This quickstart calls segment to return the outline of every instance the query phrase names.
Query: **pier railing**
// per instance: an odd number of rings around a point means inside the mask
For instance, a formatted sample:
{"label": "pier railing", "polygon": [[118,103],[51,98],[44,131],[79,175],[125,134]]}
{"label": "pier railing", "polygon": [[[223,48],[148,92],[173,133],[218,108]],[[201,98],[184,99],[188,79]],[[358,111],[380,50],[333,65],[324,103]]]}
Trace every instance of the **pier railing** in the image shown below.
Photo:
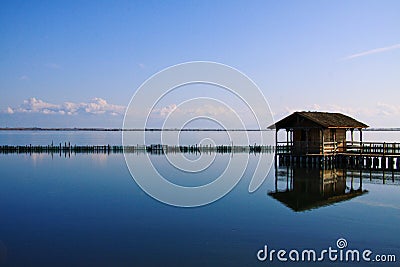
{"label": "pier railing", "polygon": [[400,156],[400,143],[373,142],[365,142],[351,141],[347,141],[346,144],[346,153],[351,154],[369,155],[388,156]]}
{"label": "pier railing", "polygon": [[298,141],[294,142],[277,142],[276,153],[280,155],[286,154],[291,155],[297,155],[304,154],[302,155],[313,154],[327,155],[348,154],[368,155],[385,156],[400,156],[400,143],[372,142],[349,141],[341,142],[325,142],[321,145],[316,143],[312,143],[304,141]]}
{"label": "pier railing", "polygon": [[293,142],[277,142],[275,152],[276,150],[276,154],[291,154],[293,151]]}
{"label": "pier railing", "polygon": [[323,146],[316,142],[298,141],[293,142],[278,142],[276,148],[277,154],[335,154],[339,152],[343,152],[343,143],[335,142],[324,142]]}

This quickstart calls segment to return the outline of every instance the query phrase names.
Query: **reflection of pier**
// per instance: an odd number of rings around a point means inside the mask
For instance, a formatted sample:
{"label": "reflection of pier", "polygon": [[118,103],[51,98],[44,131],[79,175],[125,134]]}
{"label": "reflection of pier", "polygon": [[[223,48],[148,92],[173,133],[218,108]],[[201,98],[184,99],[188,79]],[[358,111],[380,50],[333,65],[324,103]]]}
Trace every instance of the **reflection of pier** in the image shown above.
{"label": "reflection of pier", "polygon": [[6,145],[0,146],[0,154],[30,154],[34,153],[61,154],[70,155],[68,154],[87,153],[101,154],[120,153],[145,153],[156,154],[179,153],[256,153],[272,153],[275,148],[271,145],[251,145],[245,146],[221,145],[217,146],[207,145],[195,145],[179,146],[155,144],[147,145],[124,146],[106,145],[92,145],[82,146],[72,145],[66,142],[63,144],[55,145],[53,144],[45,146],[34,146],[30,145],[20,146],[14,146]]}
{"label": "reflection of pier", "polygon": [[[295,211],[302,211],[317,208],[352,199],[367,192],[368,191],[362,189],[363,182],[362,175],[358,176],[354,174],[348,176],[348,171],[336,169],[302,168],[280,168],[275,170],[275,190],[268,193],[271,196]],[[355,180],[359,182],[355,186]]]}

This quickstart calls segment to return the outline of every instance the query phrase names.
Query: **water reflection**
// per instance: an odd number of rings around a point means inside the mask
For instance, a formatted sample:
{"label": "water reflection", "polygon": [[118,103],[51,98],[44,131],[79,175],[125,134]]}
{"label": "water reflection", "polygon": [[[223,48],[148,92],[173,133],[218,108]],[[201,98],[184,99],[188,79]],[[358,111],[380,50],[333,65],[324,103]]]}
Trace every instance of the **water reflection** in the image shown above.
{"label": "water reflection", "polygon": [[348,177],[347,171],[342,169],[297,168],[293,167],[277,168],[275,174],[275,189],[267,194],[281,202],[296,212],[314,209],[355,198],[368,192],[362,188],[362,172],[357,175],[353,173]]}
{"label": "water reflection", "polygon": [[[360,246],[384,253],[398,253],[400,229],[396,223],[399,218],[400,189],[399,174],[395,173],[394,183],[389,172],[384,185],[381,172],[363,170],[362,189],[368,189],[369,193],[358,197],[341,205],[335,205],[304,213],[293,212],[273,198],[266,195],[266,191],[302,189],[296,181],[311,179],[316,169],[303,170],[303,176],[299,171],[284,167],[277,169],[279,179],[275,184],[274,168],[259,189],[250,195],[248,189],[258,163],[265,168],[273,158],[273,154],[217,154],[214,163],[204,171],[190,175],[171,166],[165,156],[130,153],[130,157],[136,157],[139,169],[144,167],[141,161],[149,156],[157,169],[171,182],[183,186],[200,186],[211,182],[221,174],[232,157],[242,160],[249,158],[249,164],[242,179],[235,188],[224,197],[210,205],[189,209],[177,208],[162,204],[145,194],[133,180],[128,171],[122,154],[88,154],[80,153],[67,158],[43,154],[33,160],[32,156],[21,154],[0,155],[1,180],[0,209],[1,213],[0,232],[0,265],[11,266],[84,266],[93,265],[94,258],[99,266],[127,265],[140,266],[257,266],[256,253],[260,246],[267,243],[272,247],[293,248],[313,248],[321,250],[342,236],[349,239],[351,247]],[[337,181],[337,194],[342,190],[351,191],[351,178],[353,174],[353,191],[359,188],[359,171],[346,171],[346,186]],[[326,184],[324,194],[332,190]],[[175,158],[179,154],[167,154]],[[325,170],[325,178],[331,170]],[[314,188],[310,187],[308,192],[313,192]]]}

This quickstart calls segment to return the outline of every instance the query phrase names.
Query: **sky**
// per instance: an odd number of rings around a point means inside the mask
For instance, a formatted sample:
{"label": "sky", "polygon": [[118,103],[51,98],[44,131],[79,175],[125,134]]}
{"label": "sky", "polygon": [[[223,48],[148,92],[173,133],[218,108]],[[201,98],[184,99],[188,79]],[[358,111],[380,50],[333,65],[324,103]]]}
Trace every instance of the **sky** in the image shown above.
{"label": "sky", "polygon": [[[267,99],[276,121],[296,110],[343,112],[373,127],[400,127],[400,16],[400,1],[377,1],[351,0],[346,1],[2,1],[0,12],[0,127],[121,127],[125,110],[136,90],[151,76],[167,67],[190,61],[211,61],[228,65],[241,71],[257,84]],[[155,112],[162,110],[164,115],[184,101],[198,95],[200,90],[205,97],[209,94],[222,100],[232,98],[220,92],[190,86],[179,94],[171,95],[160,102]]]}

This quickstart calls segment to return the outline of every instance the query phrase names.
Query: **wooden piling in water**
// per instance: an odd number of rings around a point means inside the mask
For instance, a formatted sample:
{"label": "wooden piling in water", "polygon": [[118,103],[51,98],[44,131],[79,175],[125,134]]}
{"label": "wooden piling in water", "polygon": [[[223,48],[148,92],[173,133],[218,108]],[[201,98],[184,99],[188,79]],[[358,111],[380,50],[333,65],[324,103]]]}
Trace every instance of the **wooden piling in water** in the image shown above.
{"label": "wooden piling in water", "polygon": [[128,153],[139,152],[144,152],[156,154],[173,153],[273,153],[273,146],[263,146],[259,145],[249,146],[229,146],[225,145],[213,146],[209,145],[203,146],[197,145],[177,146],[173,146],[157,144],[142,146],[138,145],[134,146],[119,146],[107,144],[108,145],[73,145],[69,142],[65,142],[64,144],[60,143],[55,147],[53,143],[50,145],[40,145],[36,146],[31,144],[24,146],[20,146],[4,145],[0,146],[0,154],[19,153],[57,153],[61,154],[80,153],[120,153],[124,152]]}

